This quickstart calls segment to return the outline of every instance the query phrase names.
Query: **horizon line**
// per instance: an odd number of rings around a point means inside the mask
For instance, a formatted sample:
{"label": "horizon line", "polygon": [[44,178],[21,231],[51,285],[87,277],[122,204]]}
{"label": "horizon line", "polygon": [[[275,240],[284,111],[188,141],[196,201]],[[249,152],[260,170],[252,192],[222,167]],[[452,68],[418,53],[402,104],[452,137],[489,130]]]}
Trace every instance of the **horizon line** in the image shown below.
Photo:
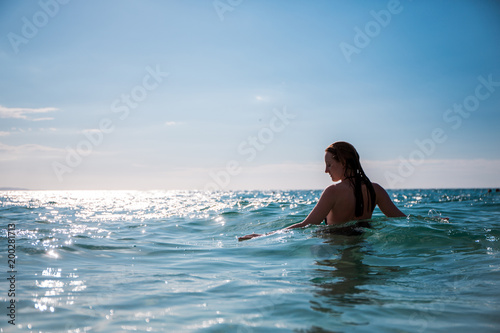
{"label": "horizon line", "polygon": [[[293,189],[294,188],[283,189],[274,188],[262,189],[221,189],[213,191],[208,191],[201,189],[163,189],[159,188],[143,189],[33,189],[14,187],[0,187],[0,191],[4,192],[11,191],[180,191],[203,192],[211,192],[209,193],[223,192],[266,191],[321,191],[325,188],[299,188]],[[387,190],[461,190],[459,189],[468,190],[479,190],[500,189],[500,186],[493,186],[491,187],[422,187],[418,188],[414,187],[402,188],[384,188]]]}

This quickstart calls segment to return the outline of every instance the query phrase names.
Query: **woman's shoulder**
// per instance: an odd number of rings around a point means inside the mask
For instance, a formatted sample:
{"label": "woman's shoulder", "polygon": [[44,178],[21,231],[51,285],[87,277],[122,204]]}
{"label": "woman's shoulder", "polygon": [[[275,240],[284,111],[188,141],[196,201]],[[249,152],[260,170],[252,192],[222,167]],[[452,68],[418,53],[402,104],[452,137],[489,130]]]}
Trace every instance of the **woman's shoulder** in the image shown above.
{"label": "woman's shoulder", "polygon": [[386,191],[382,186],[377,183],[372,182],[372,185],[376,196],[378,197],[386,193]]}
{"label": "woman's shoulder", "polygon": [[[323,194],[329,196],[338,196],[344,194],[351,194],[352,192],[352,186],[346,182],[341,182],[339,183],[331,184],[324,190]],[[380,185],[377,183],[372,183],[376,196],[381,195],[387,193],[385,189]]]}
{"label": "woman's shoulder", "polygon": [[382,186],[377,183],[372,183],[372,185],[376,194],[377,195],[386,193],[386,191]]}
{"label": "woman's shoulder", "polygon": [[380,185],[376,183],[372,183],[375,192],[377,205],[378,204],[380,204],[384,202],[385,201],[390,201],[389,195],[388,194],[386,190]]}
{"label": "woman's shoulder", "polygon": [[329,195],[335,195],[337,196],[346,193],[351,193],[352,189],[351,185],[346,182],[341,182],[339,183],[331,184],[324,190],[324,194]]}

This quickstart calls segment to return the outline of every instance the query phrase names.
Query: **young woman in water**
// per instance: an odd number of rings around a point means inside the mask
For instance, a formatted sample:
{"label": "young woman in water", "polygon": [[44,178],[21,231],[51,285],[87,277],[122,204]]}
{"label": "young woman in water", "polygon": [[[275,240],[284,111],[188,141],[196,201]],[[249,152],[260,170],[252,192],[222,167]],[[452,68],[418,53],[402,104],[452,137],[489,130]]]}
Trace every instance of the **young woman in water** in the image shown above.
{"label": "young woman in water", "polygon": [[[338,141],[332,144],[325,151],[325,173],[328,173],[335,184],[331,185],[324,190],[317,204],[304,221],[290,226],[284,229],[285,230],[304,227],[311,224],[317,225],[324,221],[328,225],[340,225],[349,221],[370,219],[376,205],[378,205],[382,212],[388,217],[406,217],[393,203],[385,190],[379,185],[370,181],[362,169],[356,149],[350,143]],[[239,238],[240,241],[262,236],[262,234],[251,234]]]}

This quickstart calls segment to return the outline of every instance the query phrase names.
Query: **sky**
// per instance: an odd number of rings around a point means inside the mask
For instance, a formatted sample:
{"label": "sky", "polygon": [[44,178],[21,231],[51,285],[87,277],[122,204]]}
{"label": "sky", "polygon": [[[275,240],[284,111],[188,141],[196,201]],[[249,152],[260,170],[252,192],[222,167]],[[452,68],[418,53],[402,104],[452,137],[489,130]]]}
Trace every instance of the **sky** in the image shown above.
{"label": "sky", "polygon": [[355,145],[368,178],[387,188],[500,188],[500,4],[496,1],[450,0],[436,1],[246,0],[96,1],[65,0],[11,1],[0,2],[0,186],[44,190],[111,189],[224,190],[287,189],[323,189],[332,182],[324,172],[324,149],[334,141],[347,141]]}

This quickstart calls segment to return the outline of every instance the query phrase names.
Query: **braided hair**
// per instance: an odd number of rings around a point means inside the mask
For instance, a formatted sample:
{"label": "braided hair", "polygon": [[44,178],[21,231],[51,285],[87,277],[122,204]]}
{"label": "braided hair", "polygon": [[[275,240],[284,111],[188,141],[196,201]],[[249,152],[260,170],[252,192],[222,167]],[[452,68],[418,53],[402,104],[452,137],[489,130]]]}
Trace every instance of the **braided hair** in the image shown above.
{"label": "braided hair", "polygon": [[364,203],[362,189],[362,184],[366,184],[368,191],[368,203],[370,206],[372,212],[376,204],[376,196],[374,188],[371,182],[362,169],[359,159],[359,155],[354,147],[350,143],[339,141],[330,145],[325,151],[331,153],[334,159],[345,166],[345,171],[344,176],[346,180],[349,180],[354,189],[355,201],[355,217],[362,216],[364,211]]}

